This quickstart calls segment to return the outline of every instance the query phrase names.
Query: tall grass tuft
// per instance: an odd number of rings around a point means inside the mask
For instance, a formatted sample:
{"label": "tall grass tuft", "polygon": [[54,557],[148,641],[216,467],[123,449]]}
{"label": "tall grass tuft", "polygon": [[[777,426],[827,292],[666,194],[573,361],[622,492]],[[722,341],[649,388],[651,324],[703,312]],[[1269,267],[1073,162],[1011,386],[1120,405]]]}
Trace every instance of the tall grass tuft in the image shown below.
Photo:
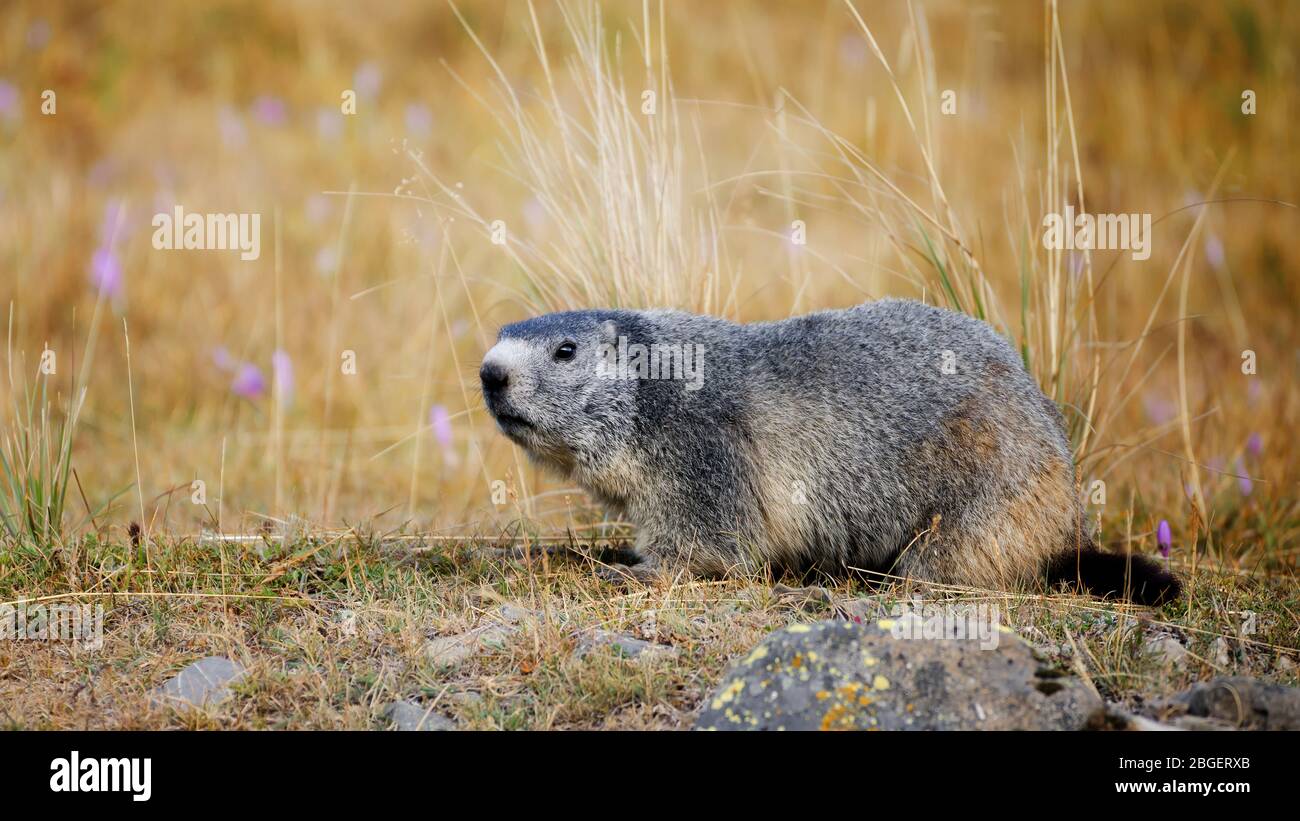
{"label": "tall grass tuft", "polygon": [[[1092,255],[1086,252],[1075,271],[1063,251],[1045,249],[1039,241],[1042,213],[1060,210],[1071,198],[1084,207],[1083,183],[1056,2],[1045,0],[1045,77],[1047,104],[1045,162],[1035,175],[1020,174],[1018,195],[1003,214],[1006,239],[1018,260],[1016,277],[997,277],[987,273],[980,260],[983,237],[974,237],[945,191],[930,112],[938,110],[934,51],[924,14],[909,3],[908,42],[918,78],[912,91],[906,88],[852,0],[844,3],[887,79],[919,157],[921,185],[910,191],[892,177],[864,150],[826,128],[801,107],[802,120],[830,144],[832,163],[828,177],[844,203],[886,236],[906,276],[924,297],[991,323],[1017,346],[1025,365],[1046,392],[1063,408],[1078,458],[1083,458],[1095,433],[1101,365],[1097,350],[1098,332]],[[908,103],[911,93],[919,98],[919,104]],[[1032,202],[1031,189],[1037,188],[1037,202]]]}
{"label": "tall grass tuft", "polygon": [[4,485],[0,492],[0,520],[9,539],[41,550],[64,540],[64,516],[72,474],[73,441],[85,395],[83,386],[60,419],[52,409],[50,383],[51,376],[38,365],[35,387],[22,378],[15,379],[11,324],[9,347],[9,384],[11,400],[10,417],[0,447],[0,467]]}
{"label": "tall grass tuft", "polygon": [[[56,407],[57,391],[52,391],[51,380],[55,373],[46,371],[42,363],[37,366],[34,385],[28,382],[20,365],[16,368],[13,347],[13,307],[11,303],[7,343],[9,406],[0,446],[0,518],[3,534],[10,543],[46,556],[48,550],[65,543],[68,537],[66,514],[70,488],[75,476],[72,463],[75,438],[87,393],[87,384],[105,295],[101,292],[96,303],[84,356],[67,406],[61,411]],[[95,513],[87,509],[87,516],[93,521]]]}
{"label": "tall grass tuft", "polygon": [[[452,8],[496,76],[495,98],[485,100],[456,77],[498,122],[506,174],[523,186],[552,227],[544,247],[512,231],[505,247],[511,261],[518,266],[530,291],[524,297],[534,311],[598,305],[621,307],[677,307],[702,311],[720,311],[733,296],[734,280],[726,278],[719,209],[711,198],[698,196],[704,179],[692,179],[693,170],[706,177],[701,150],[698,170],[687,160],[693,143],[679,106],[668,71],[663,3],[643,2],[641,27],[630,32],[644,84],[629,90],[624,77],[625,34],[606,29],[599,3],[556,5],[574,49],[563,66],[552,65],[533,3],[529,3],[531,45],[543,82],[533,96],[518,91],[453,3]],[[492,218],[479,213],[468,200],[421,164],[422,171],[438,190],[483,231],[491,231]],[[567,84],[556,81],[560,69],[567,73]]]}

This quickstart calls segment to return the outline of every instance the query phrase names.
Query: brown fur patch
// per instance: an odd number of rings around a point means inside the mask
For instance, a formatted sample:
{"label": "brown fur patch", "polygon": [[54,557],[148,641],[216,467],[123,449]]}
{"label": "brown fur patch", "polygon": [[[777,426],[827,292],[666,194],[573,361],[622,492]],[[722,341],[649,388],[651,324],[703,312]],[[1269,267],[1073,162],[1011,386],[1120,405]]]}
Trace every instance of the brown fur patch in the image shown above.
{"label": "brown fur patch", "polygon": [[1024,446],[1013,437],[1038,437],[1014,410],[1009,411],[999,397],[1011,372],[1002,362],[990,361],[983,368],[980,391],[962,401],[941,423],[949,438],[944,444],[954,468],[969,475],[990,475],[990,480],[1000,482],[1000,498],[986,500],[989,506],[976,516],[970,511],[955,511],[957,521],[946,522],[933,560],[920,563],[948,582],[1003,589],[1021,586],[1037,577],[1046,563],[1067,541],[1079,522],[1079,506],[1074,489],[1072,469],[1067,460],[1047,454],[1036,469],[1025,472],[1022,461],[1006,450]]}
{"label": "brown fur patch", "polygon": [[951,443],[959,448],[962,455],[967,458],[974,457],[984,461],[996,455],[1000,447],[997,428],[978,403],[971,400],[965,400],[948,416],[944,419],[942,423]]}
{"label": "brown fur patch", "polygon": [[1018,491],[1005,501],[994,520],[986,524],[984,531],[970,534],[966,548],[954,556],[956,574],[990,586],[1010,587],[1025,584],[1036,577],[1050,557],[1059,551],[1066,541],[1077,519],[1078,503],[1074,495],[1070,467],[1061,459],[1053,457],[1041,468],[1025,477]]}

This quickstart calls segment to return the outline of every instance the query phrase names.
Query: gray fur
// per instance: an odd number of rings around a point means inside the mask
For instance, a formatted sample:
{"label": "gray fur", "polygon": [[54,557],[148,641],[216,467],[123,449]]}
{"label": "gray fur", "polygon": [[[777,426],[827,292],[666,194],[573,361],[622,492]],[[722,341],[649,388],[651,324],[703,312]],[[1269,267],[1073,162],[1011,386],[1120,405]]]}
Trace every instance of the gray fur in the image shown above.
{"label": "gray fur", "polygon": [[[745,324],[673,311],[577,311],[546,315],[505,327],[484,361],[484,373],[506,374],[507,386],[484,397],[504,433],[540,462],[589,490],[597,500],[638,527],[635,549],[648,564],[684,565],[705,576],[771,565],[838,572],[853,568],[952,584],[1003,588],[1041,577],[1050,556],[1091,539],[1083,530],[1069,447],[1058,408],[1044,396],[1008,342],[980,320],[913,301],[886,299],[842,310],[828,310],[775,322]],[[692,391],[680,380],[612,379],[596,374],[600,345],[623,335],[631,342],[703,345],[703,385]],[[573,360],[555,361],[555,348],[567,340],[577,344]],[[945,360],[955,364],[955,373],[944,373]]]}

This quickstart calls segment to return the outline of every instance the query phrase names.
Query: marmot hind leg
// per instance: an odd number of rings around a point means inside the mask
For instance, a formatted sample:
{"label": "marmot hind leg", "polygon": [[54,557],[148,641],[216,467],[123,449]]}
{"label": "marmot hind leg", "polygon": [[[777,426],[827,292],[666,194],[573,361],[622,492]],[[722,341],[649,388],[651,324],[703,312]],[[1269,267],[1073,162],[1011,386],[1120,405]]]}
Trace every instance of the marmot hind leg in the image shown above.
{"label": "marmot hind leg", "polygon": [[[936,583],[983,589],[1011,590],[1028,588],[1040,579],[1045,563],[1065,545],[1084,537],[1082,515],[1068,462],[1057,455],[1034,464],[1026,459],[1008,460],[990,467],[981,486],[966,489],[964,501],[953,503],[899,555],[893,574]],[[1015,464],[1029,461],[1030,467],[1018,470]]]}
{"label": "marmot hind leg", "polygon": [[954,567],[960,562],[957,558],[966,547],[963,539],[943,532],[926,531],[920,534],[901,550],[897,556],[884,572],[884,581],[906,582],[911,581],[938,585],[971,584],[971,580],[960,575]]}
{"label": "marmot hind leg", "polygon": [[1045,540],[1042,534],[1028,532],[1007,518],[998,522],[979,522],[974,526],[938,521],[918,536],[900,552],[887,572],[892,577],[955,587],[996,590],[1014,590],[1032,583],[1038,575],[1049,544],[1060,544],[1058,533]]}

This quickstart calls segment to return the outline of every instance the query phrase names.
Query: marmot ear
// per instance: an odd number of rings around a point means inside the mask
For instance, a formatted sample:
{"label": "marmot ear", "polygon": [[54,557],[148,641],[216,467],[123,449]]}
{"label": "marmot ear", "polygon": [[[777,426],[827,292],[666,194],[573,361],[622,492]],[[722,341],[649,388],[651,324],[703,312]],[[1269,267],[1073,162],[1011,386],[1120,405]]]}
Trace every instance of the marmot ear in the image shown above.
{"label": "marmot ear", "polygon": [[614,320],[607,320],[601,324],[601,331],[602,341],[608,344],[613,344],[617,342],[618,334],[618,329]]}

